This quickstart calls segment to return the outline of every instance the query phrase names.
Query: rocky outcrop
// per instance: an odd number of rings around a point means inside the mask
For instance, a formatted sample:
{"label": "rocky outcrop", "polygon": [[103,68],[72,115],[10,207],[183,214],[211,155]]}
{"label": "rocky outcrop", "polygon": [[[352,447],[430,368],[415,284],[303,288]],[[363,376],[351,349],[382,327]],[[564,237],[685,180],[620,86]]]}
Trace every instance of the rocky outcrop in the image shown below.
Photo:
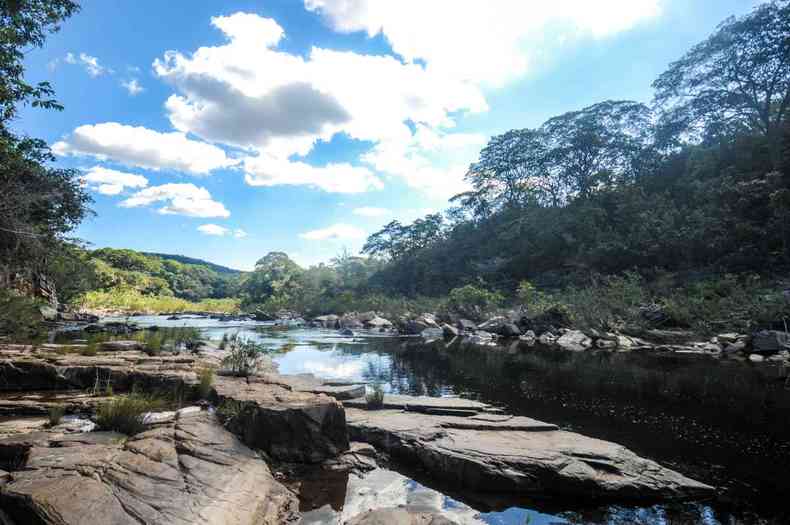
{"label": "rocky outcrop", "polygon": [[590,338],[582,332],[577,330],[569,330],[556,340],[556,344],[562,349],[572,351],[584,351],[592,347],[593,343],[592,339]]}
{"label": "rocky outcrop", "polygon": [[285,461],[316,463],[335,456],[349,448],[344,409],[341,404],[333,398],[326,395],[295,391],[287,385],[271,383],[264,378],[244,378],[219,376],[214,383],[215,401],[219,404],[225,402],[238,403],[238,412],[230,424],[230,428],[239,434],[247,445],[264,451],[274,458]]}
{"label": "rocky outcrop", "polygon": [[298,503],[294,495],[276,480],[265,462],[220,425],[216,417],[205,412],[151,429],[126,440],[116,434],[97,432],[83,435],[91,438],[72,439],[67,443],[54,434],[48,439],[29,439],[23,467],[9,473],[9,481],[0,488],[0,506],[15,524],[76,525],[88,522],[123,525],[156,524],[266,524],[295,523],[298,519]]}
{"label": "rocky outcrop", "polygon": [[586,499],[619,500],[663,500],[690,499],[712,494],[714,489],[637,455],[620,445],[560,430],[556,426],[527,418],[480,412],[475,414],[439,415],[409,410],[388,409],[372,411],[347,407],[347,415],[350,435],[353,440],[369,442],[399,460],[424,469],[436,477],[459,488],[485,492],[522,493],[544,498],[571,496]]}

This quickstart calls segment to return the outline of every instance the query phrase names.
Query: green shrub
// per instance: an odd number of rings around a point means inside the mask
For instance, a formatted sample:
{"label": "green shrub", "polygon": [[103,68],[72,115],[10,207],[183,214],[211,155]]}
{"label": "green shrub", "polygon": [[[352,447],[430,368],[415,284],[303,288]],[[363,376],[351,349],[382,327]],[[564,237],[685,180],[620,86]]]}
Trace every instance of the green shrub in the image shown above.
{"label": "green shrub", "polygon": [[50,427],[57,426],[61,421],[65,413],[65,407],[61,405],[53,405],[48,410],[48,423]]}
{"label": "green shrub", "polygon": [[106,291],[97,290],[84,293],[76,302],[82,308],[162,313],[171,312],[202,311],[220,313],[234,313],[239,311],[240,300],[235,298],[211,299],[205,299],[198,302],[192,302],[171,296],[155,295],[144,295],[140,291],[130,288],[117,287]]}
{"label": "green shrub", "polygon": [[249,339],[239,337],[238,332],[229,337],[226,348],[227,355],[222,360],[223,371],[230,375],[245,377],[256,374],[259,370],[262,364],[262,360],[266,351],[265,347]]}
{"label": "green shrub", "polygon": [[503,296],[498,292],[490,291],[471,284],[452,289],[448,294],[447,307],[451,310],[470,317],[479,318],[488,311],[501,305],[504,301]]}
{"label": "green shrub", "polygon": [[198,372],[199,383],[198,386],[198,394],[201,399],[206,399],[210,396],[214,379],[214,372],[213,368],[205,367]]}
{"label": "green shrub", "polygon": [[231,425],[236,418],[244,411],[245,405],[243,402],[232,399],[224,399],[217,408],[217,414],[221,421],[226,425]]}
{"label": "green shrub", "polygon": [[162,400],[140,394],[134,393],[126,396],[122,396],[103,403],[98,406],[96,416],[96,422],[100,429],[120,432],[131,436],[140,432],[145,429],[143,418],[145,413],[160,409],[163,405]]}
{"label": "green shrub", "polygon": [[371,387],[371,391],[366,393],[366,396],[365,396],[367,407],[372,410],[382,408],[384,403],[384,393],[383,386],[379,383],[374,383]]}
{"label": "green shrub", "polygon": [[42,323],[42,317],[39,309],[41,304],[37,301],[28,297],[18,295],[11,291],[6,289],[0,289],[0,334],[8,334],[27,337],[41,334],[44,330]]}

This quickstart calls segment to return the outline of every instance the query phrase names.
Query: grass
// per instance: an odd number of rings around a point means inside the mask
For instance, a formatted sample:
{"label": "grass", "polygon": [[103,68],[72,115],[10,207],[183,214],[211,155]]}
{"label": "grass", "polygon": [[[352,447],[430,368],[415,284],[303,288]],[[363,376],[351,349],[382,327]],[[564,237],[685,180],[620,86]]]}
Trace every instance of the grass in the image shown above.
{"label": "grass", "polygon": [[236,333],[228,338],[225,348],[227,354],[222,360],[223,372],[227,374],[242,377],[254,375],[259,371],[262,364],[262,359],[266,351],[265,347],[249,339],[242,338]]}
{"label": "grass", "polygon": [[61,405],[56,405],[49,408],[48,413],[48,425],[51,427],[57,426],[61,421],[65,413],[65,407]]}
{"label": "grass", "polygon": [[371,391],[366,393],[365,399],[366,399],[367,408],[373,410],[382,408],[384,403],[384,393],[383,386],[379,383],[374,383],[371,387]]}
{"label": "grass", "polygon": [[161,409],[165,405],[163,401],[157,398],[137,393],[133,393],[128,395],[119,397],[103,403],[98,406],[96,416],[96,422],[100,429],[119,432],[131,436],[144,430],[143,417],[145,413]]}
{"label": "grass", "polygon": [[198,372],[199,383],[197,388],[200,399],[208,399],[211,393],[215,373],[213,368],[205,367]]}
{"label": "grass", "polygon": [[240,300],[235,298],[211,299],[204,299],[198,302],[194,302],[170,296],[153,296],[145,295],[133,290],[113,290],[109,291],[93,291],[83,294],[77,301],[78,307],[86,309],[111,310],[159,313],[172,312],[190,312],[235,313],[239,311]]}

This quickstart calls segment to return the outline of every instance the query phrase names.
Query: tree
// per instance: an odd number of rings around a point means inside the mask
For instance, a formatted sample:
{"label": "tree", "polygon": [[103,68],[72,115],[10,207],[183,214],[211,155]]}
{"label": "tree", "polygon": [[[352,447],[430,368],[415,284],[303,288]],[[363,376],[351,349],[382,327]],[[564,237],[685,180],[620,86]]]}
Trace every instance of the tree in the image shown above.
{"label": "tree", "polygon": [[295,296],[301,288],[301,277],[304,271],[283,252],[271,252],[257,261],[253,272],[246,276],[241,286],[248,302],[263,302],[271,298],[284,299]]}
{"label": "tree", "polygon": [[539,128],[547,140],[546,164],[550,173],[548,179],[553,179],[559,188],[558,192],[566,199],[570,194],[588,198],[596,189],[632,180],[650,148],[652,124],[652,111],[644,105],[631,101],[605,101],[577,111],[572,111],[548,120]]}
{"label": "tree", "polygon": [[28,103],[36,107],[61,109],[60,105],[52,99],[53,91],[46,82],[31,86],[24,79],[24,52],[28,47],[42,47],[47,34],[58,30],[58,24],[77,11],[78,6],[69,0],[1,0],[0,5],[0,264],[5,268],[43,270],[57,246],[89,213],[88,206],[91,200],[78,178],[76,171],[54,168],[48,165],[54,158],[45,142],[37,139],[17,136],[9,130],[8,124],[17,115],[18,107]]}
{"label": "tree", "polygon": [[731,17],[720,24],[714,34],[691,49],[684,57],[673,63],[654,83],[656,107],[661,110],[660,141],[665,144],[671,144],[683,139],[698,140],[702,138],[713,138],[739,131],[749,131],[759,133],[771,138],[774,151],[778,151],[780,133],[787,119],[790,102],[790,0],[772,0],[757,7],[749,14],[742,17]]}

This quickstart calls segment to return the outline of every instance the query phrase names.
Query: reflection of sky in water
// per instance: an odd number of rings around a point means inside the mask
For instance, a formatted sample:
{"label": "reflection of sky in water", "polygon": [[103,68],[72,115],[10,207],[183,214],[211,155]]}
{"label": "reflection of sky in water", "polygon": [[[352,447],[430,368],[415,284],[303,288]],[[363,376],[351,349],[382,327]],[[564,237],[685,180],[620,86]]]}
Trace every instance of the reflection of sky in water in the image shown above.
{"label": "reflection of sky in water", "polygon": [[[699,525],[720,525],[709,506],[690,504],[682,507],[680,520],[662,507],[632,508],[613,506],[594,511],[592,519],[572,512],[561,515],[544,514],[531,509],[514,507],[503,511],[482,513],[463,503],[392,471],[380,469],[367,474],[362,478],[351,476],[347,485],[345,503],[342,511],[336,512],[329,505],[305,514],[302,524],[342,523],[371,509],[404,506],[427,512],[439,513],[462,525],[549,525],[575,523],[617,525],[670,525],[674,523],[691,523]],[[342,336],[338,331],[300,328],[286,330],[272,329],[272,323],[230,321],[226,322],[204,318],[185,317],[167,321],[165,317],[142,316],[116,319],[134,322],[141,326],[179,327],[188,326],[199,328],[205,337],[219,342],[225,333],[235,333],[266,345],[274,351],[273,359],[282,374],[310,373],[329,380],[362,382],[380,381],[387,392],[409,393],[417,385],[409,384],[409,379],[398,372],[390,355],[370,343],[382,337],[376,334],[365,334],[355,337]],[[453,395],[452,385],[441,385],[432,395]],[[418,393],[430,395],[429,390]]]}

